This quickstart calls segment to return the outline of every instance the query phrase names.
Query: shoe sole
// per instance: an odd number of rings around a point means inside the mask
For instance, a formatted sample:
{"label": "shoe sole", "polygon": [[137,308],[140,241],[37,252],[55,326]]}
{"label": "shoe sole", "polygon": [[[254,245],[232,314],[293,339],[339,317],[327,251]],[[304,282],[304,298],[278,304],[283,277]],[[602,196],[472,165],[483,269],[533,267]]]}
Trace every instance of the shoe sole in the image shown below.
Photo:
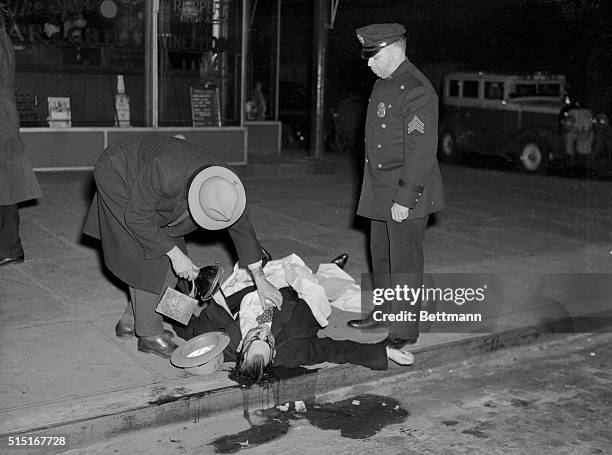
{"label": "shoe sole", "polygon": [[25,259],[23,258],[19,259],[10,260],[2,263],[0,263],[0,267],[2,266],[15,265],[24,263]]}
{"label": "shoe sole", "polygon": [[171,355],[171,354],[166,355],[154,350],[138,347],[138,351],[149,354],[153,354],[161,357],[166,359],[170,359]]}

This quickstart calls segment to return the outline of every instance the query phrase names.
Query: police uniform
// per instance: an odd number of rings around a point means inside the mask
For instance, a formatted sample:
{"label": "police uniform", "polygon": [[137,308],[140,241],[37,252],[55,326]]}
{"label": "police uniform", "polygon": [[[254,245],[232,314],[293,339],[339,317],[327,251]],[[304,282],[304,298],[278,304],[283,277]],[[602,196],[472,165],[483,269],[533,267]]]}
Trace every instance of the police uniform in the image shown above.
{"label": "police uniform", "polygon": [[[436,155],[437,148],[438,98],[430,82],[413,64],[405,59],[388,78],[376,80],[368,105],[365,132],[365,163],[364,176],[357,214],[371,220],[371,248],[375,287],[393,287],[397,284],[406,284],[416,287],[421,287],[423,270],[423,236],[429,214],[444,208],[442,183]],[[362,45],[362,58],[368,59],[387,46],[401,39],[405,32],[404,26],[397,24],[374,24],[357,30],[357,36]],[[418,337],[418,324],[402,323],[390,325],[389,337],[412,339]],[[392,220],[391,209],[394,202],[409,209],[408,218],[399,223]],[[402,310],[418,311],[419,304],[406,308],[406,302],[394,302],[389,311],[396,313]]]}

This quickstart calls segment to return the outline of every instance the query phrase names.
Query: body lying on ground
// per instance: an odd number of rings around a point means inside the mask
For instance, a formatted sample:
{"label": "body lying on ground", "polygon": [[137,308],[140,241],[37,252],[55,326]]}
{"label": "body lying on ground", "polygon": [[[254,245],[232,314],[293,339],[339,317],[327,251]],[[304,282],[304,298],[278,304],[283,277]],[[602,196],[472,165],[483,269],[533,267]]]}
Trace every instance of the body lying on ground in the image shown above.
{"label": "body lying on ground", "polygon": [[229,362],[237,362],[238,368],[255,379],[260,379],[268,366],[277,366],[289,368],[316,364],[324,362],[357,364],[375,370],[384,370],[388,368],[388,358],[402,365],[410,365],[413,361],[412,354],[387,347],[381,343],[368,344],[347,340],[337,340],[325,337],[319,338],[318,333],[321,327],[313,315],[309,306],[290,286],[279,289],[284,299],[280,309],[270,306],[264,311],[263,318],[258,318],[257,325],[245,334],[241,334],[239,318],[234,319],[239,310],[243,298],[256,289],[252,285],[224,298],[230,313],[212,299],[209,304],[197,317],[193,316],[187,326],[175,325],[176,334],[186,340],[205,333],[215,331],[224,331],[230,336],[230,342],[224,352],[224,361]]}

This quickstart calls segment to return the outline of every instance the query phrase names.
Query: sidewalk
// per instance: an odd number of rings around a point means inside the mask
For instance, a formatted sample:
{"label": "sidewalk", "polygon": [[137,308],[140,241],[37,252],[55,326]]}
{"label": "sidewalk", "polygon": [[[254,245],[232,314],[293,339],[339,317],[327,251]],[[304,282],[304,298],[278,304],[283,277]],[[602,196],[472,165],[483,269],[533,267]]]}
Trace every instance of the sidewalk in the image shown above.
{"label": "sidewalk", "polygon": [[[81,237],[80,230],[93,190],[89,174],[38,175],[45,197],[21,210],[21,231],[27,262],[0,268],[0,334],[2,370],[0,374],[0,434],[3,439],[8,435],[71,435],[71,448],[120,431],[211,413],[240,403],[240,390],[227,377],[227,368],[209,376],[188,376],[163,359],[137,351],[135,340],[114,337],[114,326],[126,303],[126,295],[109,273],[103,272],[95,243]],[[418,368],[503,345],[530,341],[544,332],[542,320],[523,306],[534,290],[562,302],[570,317],[580,316],[586,299],[590,313],[609,311],[612,288],[602,289],[588,280],[568,282],[568,273],[588,273],[593,280],[612,271],[611,220],[609,182],[575,181],[576,194],[563,193],[553,207],[545,201],[554,191],[550,179],[511,174],[501,177],[485,170],[448,166],[442,168],[447,206],[426,233],[426,273],[479,273],[505,277],[503,285],[513,289],[505,294],[510,315],[493,333],[452,334],[424,333],[414,349]],[[295,252],[313,268],[345,251],[350,256],[346,269],[358,282],[367,269],[367,240],[365,226],[353,218],[359,189],[349,157],[329,154],[325,163],[285,165],[284,170],[270,178],[253,164],[244,173],[252,221],[262,243],[276,259]],[[279,386],[288,397],[309,381],[316,393],[374,377],[407,371],[395,367],[384,373],[373,373],[358,366],[328,366],[309,379],[301,379]],[[222,236],[211,239],[200,233],[189,238],[188,247],[195,262],[202,265],[219,261],[228,273],[233,263]],[[385,334],[366,334],[347,328],[345,322],[356,314],[335,310],[323,334],[336,338],[373,342],[384,338]],[[273,405],[274,393],[261,392],[260,405]],[[334,160],[336,173],[330,174],[329,160]],[[566,275],[549,275],[544,283],[541,273]],[[505,184],[517,185],[510,192]]]}

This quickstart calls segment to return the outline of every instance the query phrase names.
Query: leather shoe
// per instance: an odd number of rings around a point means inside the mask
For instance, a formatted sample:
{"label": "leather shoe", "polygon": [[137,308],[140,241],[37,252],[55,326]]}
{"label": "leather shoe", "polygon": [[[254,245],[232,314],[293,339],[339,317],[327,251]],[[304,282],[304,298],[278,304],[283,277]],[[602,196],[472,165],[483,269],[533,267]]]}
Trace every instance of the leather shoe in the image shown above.
{"label": "leather shoe", "polygon": [[155,354],[164,358],[170,358],[172,354],[178,347],[171,339],[162,334],[160,335],[145,337],[139,337],[137,347],[139,351],[149,353]]}
{"label": "leather shoe", "polygon": [[[117,337],[131,337],[135,336],[134,326],[119,320],[115,327],[115,333]],[[164,330],[164,335],[169,338],[173,338],[175,334],[168,330]]]}
{"label": "leather shoe", "polygon": [[349,320],[347,323],[348,326],[352,328],[366,330],[372,330],[377,329],[384,328],[388,327],[388,323],[380,321],[375,321],[373,318],[372,313],[369,313],[365,318],[361,319]]}
{"label": "leather shoe", "polygon": [[402,350],[409,346],[416,344],[418,340],[418,336],[413,338],[406,339],[389,336],[383,340],[382,343],[389,347],[396,349],[401,351]]}
{"label": "leather shoe", "polygon": [[329,262],[336,264],[339,268],[344,269],[345,266],[348,260],[349,256],[347,253],[343,253],[331,261]]}
{"label": "leather shoe", "polygon": [[5,265],[12,263],[16,263],[15,264],[24,262],[24,255],[19,255],[21,256],[13,257],[6,257],[0,258],[0,266]]}
{"label": "leather shoe", "polygon": [[266,267],[265,266],[268,262],[272,260],[272,256],[271,256],[270,252],[263,247],[261,247],[262,255],[263,253],[262,262],[262,267]]}

